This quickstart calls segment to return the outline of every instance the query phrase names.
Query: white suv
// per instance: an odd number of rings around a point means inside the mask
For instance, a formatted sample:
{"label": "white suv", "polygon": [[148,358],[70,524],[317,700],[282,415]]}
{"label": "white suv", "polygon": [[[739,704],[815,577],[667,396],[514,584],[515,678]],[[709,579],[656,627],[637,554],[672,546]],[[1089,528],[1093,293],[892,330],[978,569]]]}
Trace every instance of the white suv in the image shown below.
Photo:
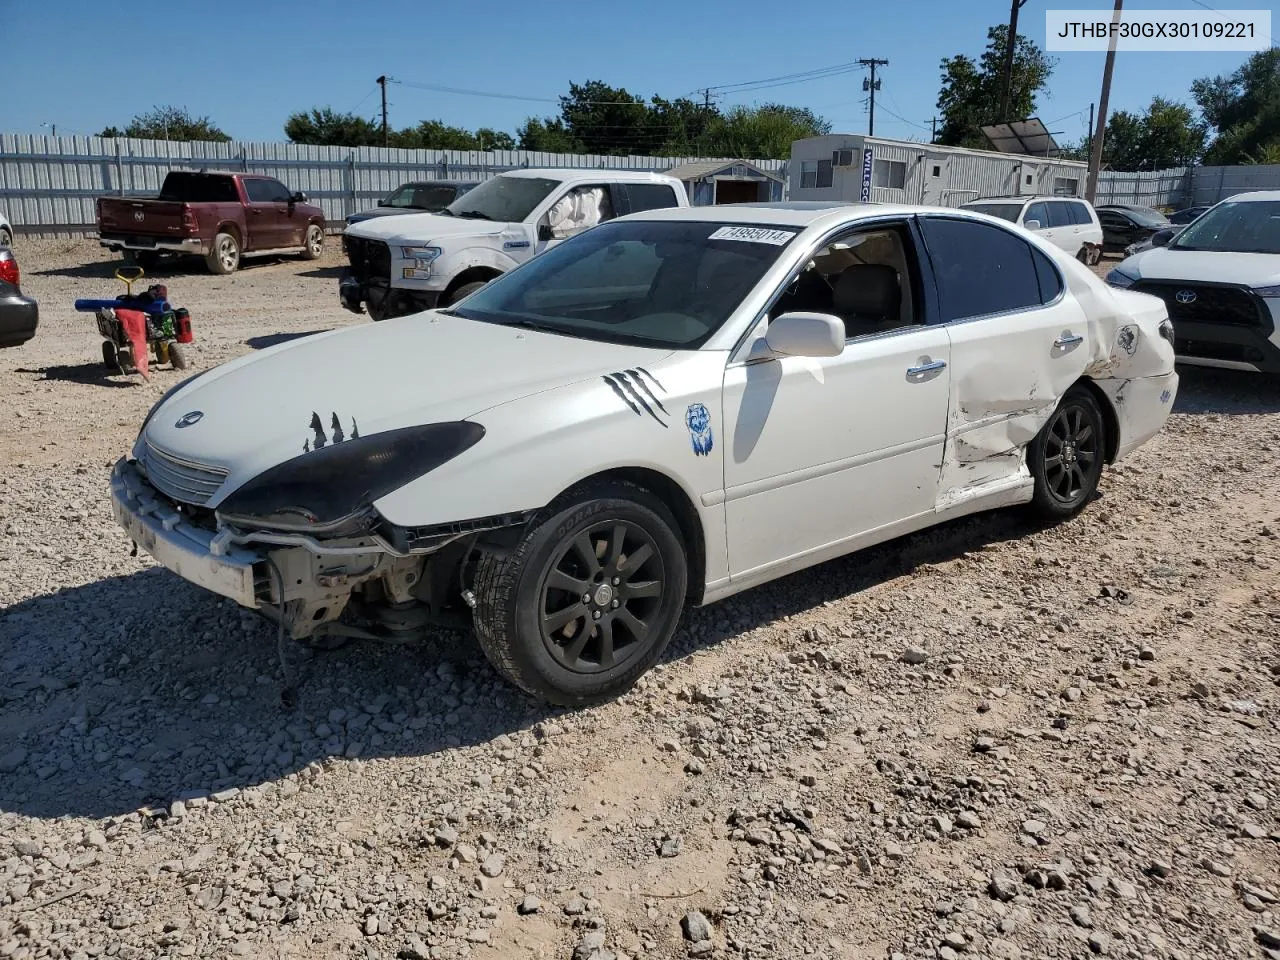
{"label": "white suv", "polygon": [[963,205],[964,209],[991,215],[1029,229],[1089,266],[1101,260],[1103,248],[1103,230],[1096,212],[1088,201],[1071,197],[1012,196],[999,198],[986,198]]}
{"label": "white suv", "polygon": [[462,195],[439,212],[373,219],[348,226],[343,237],[351,267],[339,281],[341,305],[360,314],[366,308],[374,321],[453,304],[501,274],[575,234],[614,217],[654,209],[690,206],[682,181],[650,172],[591,169],[521,169],[498,174]]}
{"label": "white suv", "polygon": [[0,247],[12,246],[13,242],[13,233],[11,225],[2,212],[0,212]]}

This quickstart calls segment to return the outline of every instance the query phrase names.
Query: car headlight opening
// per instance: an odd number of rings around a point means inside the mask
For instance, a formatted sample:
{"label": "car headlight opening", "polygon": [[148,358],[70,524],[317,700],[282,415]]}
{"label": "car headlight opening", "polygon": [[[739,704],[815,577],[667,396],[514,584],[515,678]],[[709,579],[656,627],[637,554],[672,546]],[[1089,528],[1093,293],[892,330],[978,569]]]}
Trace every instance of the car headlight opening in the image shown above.
{"label": "car headlight opening", "polygon": [[1109,271],[1105,278],[1107,283],[1118,288],[1127,288],[1133,286],[1138,280],[1138,278],[1121,270],[1118,266]]}
{"label": "car headlight opening", "polygon": [[339,442],[308,452],[272,467],[235,490],[217,509],[218,518],[234,525],[339,536],[366,533],[377,519],[372,503],[450,461],[478,442],[485,434],[483,426],[466,420],[402,428]]}

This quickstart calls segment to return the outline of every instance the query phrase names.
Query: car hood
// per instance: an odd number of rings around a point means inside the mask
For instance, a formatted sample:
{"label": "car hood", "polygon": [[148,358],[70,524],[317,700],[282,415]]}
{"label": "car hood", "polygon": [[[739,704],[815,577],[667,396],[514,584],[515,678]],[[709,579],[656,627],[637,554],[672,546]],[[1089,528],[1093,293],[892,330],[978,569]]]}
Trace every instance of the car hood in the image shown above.
{"label": "car hood", "polygon": [[1270,254],[1181,250],[1159,247],[1144,251],[1122,262],[1120,266],[1124,272],[1142,280],[1171,280],[1236,284],[1255,287],[1262,287],[1280,284],[1280,255]]}
{"label": "car hood", "polygon": [[657,363],[673,351],[599,342],[480,322],[433,311],[305,337],[240,358],[198,376],[166,397],[153,413],[134,450],[137,457],[148,442],[181,459],[222,468],[231,474],[218,499],[265,469],[324,444],[406,426],[472,418],[483,424],[483,411],[540,392],[619,370]]}
{"label": "car hood", "polygon": [[390,244],[403,243],[411,245],[425,245],[452,238],[486,236],[499,233],[511,227],[511,224],[470,218],[460,218],[438,213],[413,213],[389,218],[383,217],[364,222],[347,229],[350,235],[371,239],[381,240]]}
{"label": "car hood", "polygon": [[428,211],[415,210],[411,208],[371,208],[366,210],[359,211],[347,217],[345,222],[352,224],[383,217],[395,216],[417,215]]}

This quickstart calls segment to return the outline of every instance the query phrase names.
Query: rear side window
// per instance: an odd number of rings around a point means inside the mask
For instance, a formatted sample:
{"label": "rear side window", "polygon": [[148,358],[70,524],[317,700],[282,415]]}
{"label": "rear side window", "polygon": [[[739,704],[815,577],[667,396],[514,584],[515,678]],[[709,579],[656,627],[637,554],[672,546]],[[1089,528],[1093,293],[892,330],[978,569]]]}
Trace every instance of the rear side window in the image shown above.
{"label": "rear side window", "polygon": [[1026,225],[1030,221],[1035,220],[1039,225],[1038,229],[1043,229],[1049,227],[1048,216],[1045,203],[1037,202],[1028,207],[1023,217],[1023,224]]}
{"label": "rear side window", "polygon": [[270,179],[246,179],[244,182],[246,194],[250,202],[288,202],[291,195],[287,189],[278,181]]}
{"label": "rear side window", "polygon": [[1092,225],[1093,221],[1089,209],[1085,204],[1078,202],[1069,202],[1065,204],[1071,211],[1073,224],[1082,225]]}
{"label": "rear side window", "polygon": [[1048,210],[1049,226],[1054,228],[1073,225],[1074,221],[1068,203],[1051,201],[1045,204]]}
{"label": "rear side window", "polygon": [[676,207],[678,204],[675,192],[670,185],[662,184],[629,183],[621,185],[629,200],[629,210],[633,213],[656,209]]}
{"label": "rear side window", "polygon": [[965,220],[931,217],[922,219],[921,225],[939,294],[941,320],[951,322],[1041,306],[1042,300],[1040,272],[1043,268],[1033,258],[1033,248],[1017,235],[993,225]]}
{"label": "rear side window", "polygon": [[1031,252],[1038,283],[1041,303],[1046,304],[1053,302],[1063,291],[1062,279],[1057,269],[1044,253],[1032,247]]}
{"label": "rear side window", "polygon": [[176,171],[166,175],[158,198],[163,201],[186,202],[240,202],[233,178],[228,175],[210,174]]}

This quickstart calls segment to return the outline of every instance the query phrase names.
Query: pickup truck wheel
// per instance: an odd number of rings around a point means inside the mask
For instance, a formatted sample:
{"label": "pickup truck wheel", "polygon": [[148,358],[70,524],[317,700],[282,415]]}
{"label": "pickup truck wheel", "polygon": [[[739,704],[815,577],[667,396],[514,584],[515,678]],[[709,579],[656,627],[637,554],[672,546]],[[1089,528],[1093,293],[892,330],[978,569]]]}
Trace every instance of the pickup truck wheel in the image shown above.
{"label": "pickup truck wheel", "polygon": [[1031,508],[1044,519],[1052,521],[1066,519],[1079,513],[1095,494],[1101,476],[1106,448],[1106,425],[1094,395],[1084,387],[1074,386],[1066,392],[1055,411],[1028,447],[1028,466],[1035,483]]}
{"label": "pickup truck wheel", "polygon": [[324,235],[322,230],[318,225],[312,224],[307,229],[304,248],[302,258],[306,260],[315,260],[320,258],[323,252]]}
{"label": "pickup truck wheel", "polygon": [[184,352],[177,343],[168,343],[168,359],[173,369],[178,370],[184,370],[188,367]]}
{"label": "pickup truck wheel", "polygon": [[557,501],[536,517],[515,549],[507,554],[483,553],[476,568],[474,625],[483,652],[502,675],[527,692],[559,706],[583,706],[615,697],[625,691],[663,654],[679,620],[687,589],[687,561],[677,525],[666,505],[651,493],[631,484],[601,483]]}
{"label": "pickup truck wheel", "polygon": [[447,306],[457,302],[468,296],[486,285],[485,281],[467,283],[459,287],[448,296],[447,301],[443,306]]}
{"label": "pickup truck wheel", "polygon": [[214,238],[210,252],[206,258],[206,264],[209,271],[214,274],[221,275],[231,274],[238,268],[240,260],[240,249],[238,239],[231,233],[218,233]]}

